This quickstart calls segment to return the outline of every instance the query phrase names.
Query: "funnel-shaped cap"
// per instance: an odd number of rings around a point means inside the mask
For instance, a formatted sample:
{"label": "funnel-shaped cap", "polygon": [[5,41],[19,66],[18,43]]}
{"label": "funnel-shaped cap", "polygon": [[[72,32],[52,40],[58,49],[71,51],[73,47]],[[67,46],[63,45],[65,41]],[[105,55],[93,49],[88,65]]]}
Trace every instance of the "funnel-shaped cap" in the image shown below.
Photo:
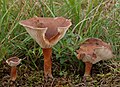
{"label": "funnel-shaped cap", "polygon": [[8,59],[7,58],[6,63],[10,66],[16,66],[20,64],[21,61],[22,60],[17,57],[12,57]]}
{"label": "funnel-shaped cap", "polygon": [[112,58],[113,56],[111,48],[112,47],[108,44],[99,39],[95,38],[89,38],[91,39],[87,39],[84,43],[80,45],[80,49],[78,51],[77,49],[78,56],[77,54],[77,58],[82,60],[84,62],[89,62],[93,64],[94,64],[100,61],[101,60],[106,60]]}
{"label": "funnel-shaped cap", "polygon": [[21,21],[20,24],[21,25],[25,27],[27,31],[31,36],[34,40],[36,40],[37,43],[43,48],[49,48],[56,44],[62,37],[63,39],[63,37],[68,29],[71,25],[71,24],[70,20],[66,19],[62,17],[50,18],[35,17],[25,20]]}

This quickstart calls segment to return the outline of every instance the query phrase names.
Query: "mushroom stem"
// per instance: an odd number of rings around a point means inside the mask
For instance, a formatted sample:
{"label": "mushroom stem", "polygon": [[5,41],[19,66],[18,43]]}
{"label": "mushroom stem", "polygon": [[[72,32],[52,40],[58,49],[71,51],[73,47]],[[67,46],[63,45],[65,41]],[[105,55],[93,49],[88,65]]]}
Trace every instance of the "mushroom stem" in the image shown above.
{"label": "mushroom stem", "polygon": [[85,62],[85,71],[84,76],[90,76],[91,69],[92,67],[92,63],[88,62]]}
{"label": "mushroom stem", "polygon": [[11,69],[11,80],[14,81],[16,80],[17,74],[16,66],[12,66]]}
{"label": "mushroom stem", "polygon": [[52,75],[52,68],[51,70],[52,66],[52,61],[51,60],[52,52],[52,48],[43,48],[42,51],[43,49],[44,61],[44,74],[46,79],[48,77],[53,78]]}

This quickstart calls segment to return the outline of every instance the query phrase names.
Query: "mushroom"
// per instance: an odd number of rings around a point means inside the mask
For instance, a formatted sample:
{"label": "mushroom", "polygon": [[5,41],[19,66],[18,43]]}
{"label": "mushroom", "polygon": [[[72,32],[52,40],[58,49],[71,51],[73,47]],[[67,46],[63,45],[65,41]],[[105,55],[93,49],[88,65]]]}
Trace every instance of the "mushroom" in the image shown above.
{"label": "mushroom", "polygon": [[52,79],[52,69],[51,71],[52,63],[51,59],[52,53],[52,48],[59,40],[63,38],[66,32],[71,25],[73,23],[69,22],[71,21],[62,17],[51,18],[47,17],[46,18],[42,17],[34,17],[26,20],[24,20],[20,21],[20,25],[21,25],[25,27],[27,31],[30,35],[41,47],[43,51],[44,59],[44,76],[47,77],[51,77]]}
{"label": "mushroom", "polygon": [[12,57],[8,59],[7,58],[6,62],[10,67],[11,65],[11,73],[10,74],[12,82],[13,81],[15,81],[17,76],[17,71],[16,66],[20,64],[21,61],[22,60],[17,57]]}
{"label": "mushroom", "polygon": [[102,60],[106,60],[112,58],[113,57],[112,50],[110,45],[104,42],[100,39],[94,38],[90,38],[86,40],[85,39],[85,43],[84,41],[80,46],[79,50],[75,51],[79,54],[77,54],[77,58],[83,61],[84,63],[85,61],[85,71],[84,76],[90,76],[90,72],[92,67],[92,64],[94,64]]}

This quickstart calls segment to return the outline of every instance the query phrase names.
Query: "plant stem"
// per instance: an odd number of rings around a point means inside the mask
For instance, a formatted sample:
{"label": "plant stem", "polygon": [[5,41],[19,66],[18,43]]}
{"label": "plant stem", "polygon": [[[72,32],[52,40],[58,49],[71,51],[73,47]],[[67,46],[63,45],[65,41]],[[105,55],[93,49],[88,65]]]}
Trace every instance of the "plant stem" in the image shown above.
{"label": "plant stem", "polygon": [[88,62],[85,62],[85,72],[84,76],[90,76],[91,69],[92,67],[92,63]]}
{"label": "plant stem", "polygon": [[16,66],[12,66],[11,69],[11,80],[14,81],[16,80],[17,74]]}
{"label": "plant stem", "polygon": [[52,77],[52,68],[51,70],[52,66],[52,61],[51,60],[52,52],[52,48],[43,48],[42,51],[43,49],[44,61],[44,74],[46,78],[49,77],[53,78]]}

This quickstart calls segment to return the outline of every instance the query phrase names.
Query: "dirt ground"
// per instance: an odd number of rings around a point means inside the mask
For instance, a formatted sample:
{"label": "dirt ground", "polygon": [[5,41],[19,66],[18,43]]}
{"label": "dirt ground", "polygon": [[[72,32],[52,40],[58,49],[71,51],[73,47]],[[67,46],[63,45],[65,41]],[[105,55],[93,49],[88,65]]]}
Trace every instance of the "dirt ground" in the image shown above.
{"label": "dirt ground", "polygon": [[[53,74],[54,78],[52,79],[44,80],[43,70],[42,68],[39,70],[35,70],[29,66],[22,64],[17,67],[18,73],[18,74],[17,78],[15,82],[10,81],[10,67],[9,67],[4,60],[0,66],[0,87],[120,87],[120,62],[117,62],[115,61],[111,64],[106,63],[102,62],[98,63],[95,65],[93,65],[91,76],[93,77],[89,78],[86,79],[82,77],[84,76],[79,75],[79,72],[76,73],[78,74],[74,74],[74,72],[69,69],[68,72],[70,73],[65,73],[63,74],[65,75],[61,76],[58,74],[56,74],[60,71],[53,71]],[[56,67],[55,64],[52,66],[55,67]]]}

